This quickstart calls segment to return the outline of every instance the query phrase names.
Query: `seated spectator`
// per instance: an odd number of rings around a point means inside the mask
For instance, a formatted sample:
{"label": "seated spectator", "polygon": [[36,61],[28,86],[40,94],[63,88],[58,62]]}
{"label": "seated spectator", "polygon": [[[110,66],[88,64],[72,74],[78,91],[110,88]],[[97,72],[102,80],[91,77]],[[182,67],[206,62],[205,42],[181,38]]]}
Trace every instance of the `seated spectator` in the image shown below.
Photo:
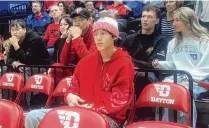
{"label": "seated spectator", "polygon": [[[149,4],[143,8],[141,21],[141,25],[142,29],[135,33],[126,37],[126,40],[123,47],[128,51],[132,58],[132,60],[134,64],[134,66],[140,69],[153,69],[152,62],[154,59],[165,60],[166,54],[167,45],[168,41],[162,36],[157,32],[155,30],[155,26],[159,23],[160,13],[160,9],[156,6]],[[135,90],[135,91],[137,99],[143,89],[147,84],[151,82],[149,78],[145,78],[144,74],[136,73]],[[140,110],[139,117],[142,120],[147,118],[148,117],[152,117],[154,116],[150,109],[143,109],[145,110]],[[152,80],[156,79],[152,76]]]}
{"label": "seated spectator", "polygon": [[85,8],[85,5],[83,0],[79,0],[77,1],[73,1],[71,5],[69,7],[71,12],[73,12],[75,9],[80,8]]}
{"label": "seated spectator", "polygon": [[46,32],[44,36],[44,39],[47,43],[47,47],[53,47],[54,44],[57,39],[59,39],[60,33],[60,27],[59,22],[61,18],[62,12],[61,12],[59,7],[57,5],[53,5],[52,7],[51,5],[50,11],[50,15],[53,19],[54,22],[48,26]]}
{"label": "seated spectator", "polygon": [[52,58],[52,60],[55,64],[55,62],[58,63],[60,62],[60,55],[63,48],[65,42],[68,36],[68,32],[69,28],[73,25],[72,20],[69,18],[71,17],[65,16],[61,18],[59,23],[60,25],[60,31],[61,35],[59,39],[55,42],[54,47],[54,52]]}
{"label": "seated spectator", "polygon": [[127,10],[132,12],[134,13],[130,16],[137,17],[141,17],[143,8],[145,5],[145,3],[141,1],[125,1],[125,3]]}
{"label": "seated spectator", "polygon": [[96,49],[93,38],[93,28],[91,24],[91,17],[90,13],[87,9],[83,8],[77,8],[76,10],[72,12],[71,17],[73,21],[73,25],[69,30],[67,39],[60,56],[60,62],[65,65],[73,64],[77,64],[78,61],[82,58],[89,54],[94,52]]}
{"label": "seated spectator", "polygon": [[61,13],[62,11],[62,16],[63,16],[67,15],[70,16],[70,12],[71,14],[68,3],[65,1],[60,1],[56,4],[59,6]]}
{"label": "seated spectator", "polygon": [[85,2],[85,7],[90,11],[92,19],[92,22],[96,21],[96,19],[97,21],[99,17],[99,13],[98,10],[94,8],[94,4],[92,0],[89,0]]}
{"label": "seated spectator", "polygon": [[[173,39],[169,42],[167,52],[166,61],[158,61],[157,59],[153,61],[153,66],[157,68],[168,70],[172,69],[175,70],[184,70],[188,72],[192,75],[193,79],[197,81],[204,81],[209,75],[209,65],[208,67],[209,59],[208,60],[209,52],[209,35],[207,30],[200,25],[198,19],[193,10],[187,7],[181,7],[174,12],[174,22],[173,24],[176,31],[176,35],[174,39]],[[197,86],[198,85],[194,83],[193,89],[194,95],[194,99],[196,99],[199,94],[205,91],[206,90],[201,87]],[[188,89],[188,82],[187,78],[181,75],[179,75],[177,81],[180,84],[187,87]],[[193,127],[195,127],[196,123],[196,109],[195,104],[194,102],[193,113],[194,117],[193,119],[193,123],[194,123]],[[183,117],[186,121],[186,116],[182,117],[183,116],[179,116],[181,119],[181,121]],[[172,78],[167,78],[172,80],[174,79]]]}
{"label": "seated spectator", "polygon": [[[66,90],[65,99],[66,103],[70,106],[77,106],[89,108],[102,113],[111,126],[113,128],[117,128],[121,127],[125,119],[126,112],[133,98],[133,88],[134,68],[129,55],[125,52],[118,48],[114,47],[114,43],[117,39],[119,34],[117,27],[117,22],[110,18],[104,18],[95,23],[94,28],[94,38],[98,51],[81,60],[78,64],[75,70],[71,84],[67,91]],[[38,128],[39,123],[46,113],[50,111],[50,109],[42,109],[40,110],[34,110],[28,113],[26,117],[25,124],[25,128]],[[103,79],[104,81],[99,80]]]}
{"label": "seated spectator", "polygon": [[119,0],[114,0],[112,5],[108,5],[105,9],[105,10],[110,12],[110,16],[117,19],[122,19],[126,18],[127,14],[127,10],[125,6],[122,1],[122,0],[117,1]]}
{"label": "seated spectator", "polygon": [[159,30],[162,35],[169,41],[173,39],[175,34],[175,30],[173,26],[173,15],[174,11],[183,6],[183,1],[176,1],[170,0],[166,0],[165,3],[166,8],[166,12],[164,12],[161,16],[161,17],[159,25]]}
{"label": "seated spectator", "polygon": [[[60,0],[56,0],[56,1],[48,1],[48,0],[44,0],[44,9],[45,11],[49,11],[50,8],[51,8],[51,6],[53,6],[53,5],[57,5],[57,4]],[[67,3],[70,5],[70,4],[72,4],[72,1],[71,0],[66,0]],[[63,1],[63,0],[62,0]],[[65,0],[64,0],[65,1]]]}
{"label": "seated spectator", "polygon": [[[71,17],[73,22],[73,26],[69,28],[68,35],[63,47],[62,51],[60,55],[60,63],[55,63],[54,66],[65,66],[74,64],[75,66],[79,61],[79,60],[92,53],[96,51],[96,49],[93,37],[93,28],[91,22],[91,17],[90,13],[87,9],[83,8],[78,8],[72,12]],[[59,70],[55,73],[57,74],[53,74],[53,70],[50,74],[52,75],[56,75],[56,83],[58,83],[64,77],[72,75],[72,71],[71,70],[67,70],[64,72],[61,70]]]}
{"label": "seated spectator", "polygon": [[33,1],[32,4],[32,10],[33,14],[32,14],[27,17],[27,21],[26,23],[28,28],[33,29],[31,30],[37,32],[38,35],[43,36],[46,30],[46,29],[51,22],[51,17],[50,19],[49,15],[45,12],[40,11],[42,10],[41,3],[37,1]]}
{"label": "seated spectator", "polygon": [[9,40],[11,44],[8,54],[6,62],[7,64],[11,65],[16,68],[17,67],[22,64],[31,65],[46,65],[50,64],[50,62],[49,55],[47,50],[43,39],[38,35],[34,32],[30,31],[26,31],[26,25],[24,21],[22,20],[14,20],[11,24],[11,30],[12,36]]}

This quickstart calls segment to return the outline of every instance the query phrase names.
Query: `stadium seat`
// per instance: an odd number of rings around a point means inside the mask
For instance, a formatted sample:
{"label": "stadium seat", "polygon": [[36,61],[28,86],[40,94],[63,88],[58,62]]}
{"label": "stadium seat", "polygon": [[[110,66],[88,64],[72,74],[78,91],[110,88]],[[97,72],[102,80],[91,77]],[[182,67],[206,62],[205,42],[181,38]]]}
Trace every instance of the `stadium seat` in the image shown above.
{"label": "stadium seat", "polygon": [[110,126],[103,116],[100,114],[92,110],[86,108],[74,107],[64,106],[66,107],[60,107],[53,109],[48,113],[46,115],[41,121],[39,127],[37,128],[110,128]]}
{"label": "stadium seat", "polygon": [[[50,101],[51,95],[53,91],[54,87],[54,79],[51,77],[45,74],[37,74],[32,76],[31,76],[27,82],[26,83],[24,87],[21,92],[21,93],[32,92],[38,92],[43,93],[47,95],[48,95],[48,99],[47,101]],[[50,105],[49,104],[48,102],[45,104],[45,108],[46,108]]]}
{"label": "stadium seat", "polygon": [[[155,82],[157,83],[152,83],[148,85],[144,88],[137,101],[135,107],[162,107],[174,109],[185,113],[188,114],[188,119],[187,117],[186,125],[179,124],[175,123],[160,121],[153,121],[137,122],[128,126],[127,128],[138,128],[140,127],[147,128],[188,128],[192,125],[191,120],[191,100],[189,91],[184,87],[180,85],[172,83],[164,82]],[[136,113],[130,113],[134,115]],[[181,96],[178,95],[180,94]]]}
{"label": "stadium seat", "polygon": [[21,107],[15,103],[11,101],[2,99],[0,99],[0,128],[23,128],[24,123],[23,122],[23,111]]}
{"label": "stadium seat", "polygon": [[22,75],[18,73],[12,72],[8,73],[7,73],[3,75],[0,79],[0,89],[8,89],[13,90],[17,92],[17,97],[16,95],[15,103],[18,103],[19,98],[20,100],[21,93],[20,93],[22,86],[23,88],[24,83],[24,79]]}
{"label": "stadium seat", "polygon": [[48,103],[49,107],[53,101],[52,101],[54,97],[64,97],[64,95],[66,91],[69,87],[71,82],[72,76],[70,77],[66,77],[61,80],[55,89],[52,94],[51,99],[47,99],[51,101],[48,101],[49,105]]}

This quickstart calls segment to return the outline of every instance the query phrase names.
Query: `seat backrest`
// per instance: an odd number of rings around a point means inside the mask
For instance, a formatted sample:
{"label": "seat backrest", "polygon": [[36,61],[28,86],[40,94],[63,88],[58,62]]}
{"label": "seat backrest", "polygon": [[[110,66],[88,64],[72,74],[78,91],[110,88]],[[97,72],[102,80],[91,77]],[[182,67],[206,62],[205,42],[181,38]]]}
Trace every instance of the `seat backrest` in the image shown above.
{"label": "seat backrest", "polygon": [[23,120],[23,112],[22,108],[18,105],[11,101],[0,99],[0,128],[23,128],[24,121]]}
{"label": "seat backrest", "polygon": [[51,77],[45,74],[38,74],[31,76],[27,82],[26,83],[23,89],[22,88],[22,92],[39,92],[43,93],[47,95],[51,95],[52,92],[54,87],[54,79]]}
{"label": "seat backrest", "polygon": [[182,85],[174,84],[176,83],[160,82],[155,82],[157,83],[152,83],[146,86],[141,93],[136,103],[136,107],[162,107],[169,108],[181,111],[185,113],[188,113],[188,120],[190,120],[191,114],[190,94],[188,90],[184,87]]}
{"label": "seat backrest", "polygon": [[64,95],[66,91],[69,87],[72,79],[72,77],[65,77],[67,78],[63,78],[59,83],[53,92],[52,96],[64,96]]}
{"label": "seat backrest", "polygon": [[20,92],[20,91],[24,84],[24,79],[22,75],[18,73],[12,72],[8,73],[7,73],[3,75],[0,79],[0,88],[3,89],[9,89],[14,90],[18,92]]}
{"label": "seat backrest", "polygon": [[69,128],[110,128],[109,124],[107,122],[104,117],[100,114],[92,110],[86,108],[74,107],[70,107],[67,106],[63,107],[59,107],[52,110],[48,113],[46,115],[42,120],[38,128],[48,128],[52,127],[57,128],[64,128],[62,127]]}

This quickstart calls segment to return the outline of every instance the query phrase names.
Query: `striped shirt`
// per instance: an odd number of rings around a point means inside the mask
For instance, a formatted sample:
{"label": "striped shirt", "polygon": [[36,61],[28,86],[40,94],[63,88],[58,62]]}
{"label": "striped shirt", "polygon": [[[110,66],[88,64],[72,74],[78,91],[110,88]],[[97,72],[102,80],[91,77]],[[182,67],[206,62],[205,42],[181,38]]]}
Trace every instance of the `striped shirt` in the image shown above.
{"label": "striped shirt", "polygon": [[163,36],[167,39],[168,39],[168,41],[172,40],[174,38],[175,30],[173,27],[173,21],[168,21],[167,22],[166,17],[163,17],[161,20],[161,24],[160,22],[161,26],[161,32]]}

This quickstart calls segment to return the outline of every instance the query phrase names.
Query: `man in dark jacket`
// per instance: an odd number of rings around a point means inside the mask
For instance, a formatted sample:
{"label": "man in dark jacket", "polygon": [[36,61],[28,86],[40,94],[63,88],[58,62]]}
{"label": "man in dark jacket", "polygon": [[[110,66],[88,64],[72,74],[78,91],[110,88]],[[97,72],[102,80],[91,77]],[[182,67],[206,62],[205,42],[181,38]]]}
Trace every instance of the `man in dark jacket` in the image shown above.
{"label": "man in dark jacket", "polygon": [[50,63],[49,55],[45,44],[43,39],[37,34],[34,32],[30,31],[26,31],[26,25],[24,21],[22,20],[14,20],[11,24],[11,33],[12,37],[9,39],[11,43],[10,50],[8,54],[6,62],[7,64],[11,64],[14,67],[16,67],[20,65],[20,64],[33,65],[46,65]]}
{"label": "man in dark jacket", "polygon": [[[132,57],[132,61],[133,61],[135,67],[141,69],[152,69],[152,61],[155,59],[161,60],[161,61],[165,60],[168,41],[163,37],[155,31],[155,27],[159,22],[160,14],[160,10],[158,7],[151,5],[146,5],[143,10],[142,14],[141,23],[142,29],[136,33],[128,36],[127,35],[125,43],[126,42],[123,47],[127,50]],[[135,92],[138,98],[142,90],[147,84],[151,82],[150,79],[146,78],[144,74],[142,73],[137,73],[136,71],[135,80]],[[146,109],[144,110],[140,110],[140,115],[139,119],[141,116],[144,120],[146,116],[152,117],[152,113],[149,112],[151,111]],[[155,77],[156,78],[154,74],[148,75],[148,76],[152,78],[152,81]]]}
{"label": "man in dark jacket", "polygon": [[160,13],[160,9],[157,7],[152,5],[148,5],[144,7],[142,14],[141,23],[142,29],[136,33],[128,36],[126,38],[126,42],[128,43],[124,44],[124,46],[128,51],[131,54],[134,65],[138,68],[148,69],[153,68],[152,66],[152,62],[154,59],[165,60],[167,46],[168,42],[165,38],[155,31],[155,26],[159,23]]}

